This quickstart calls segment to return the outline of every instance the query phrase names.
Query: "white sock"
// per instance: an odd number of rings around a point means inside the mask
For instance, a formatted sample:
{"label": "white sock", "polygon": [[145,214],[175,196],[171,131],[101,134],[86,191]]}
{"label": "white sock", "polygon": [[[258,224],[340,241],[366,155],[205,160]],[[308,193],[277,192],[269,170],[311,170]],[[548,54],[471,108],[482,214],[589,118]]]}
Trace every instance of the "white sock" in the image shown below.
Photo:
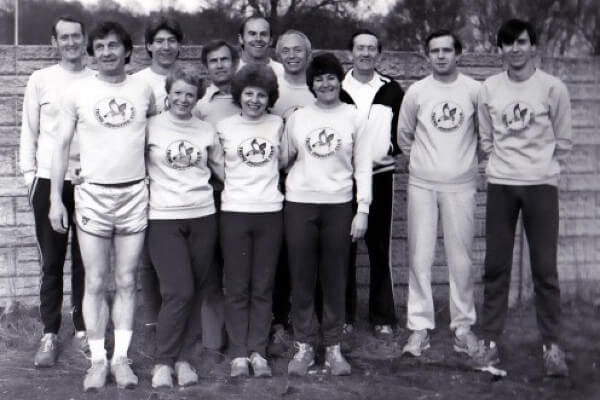
{"label": "white sock", "polygon": [[91,362],[100,361],[106,361],[106,357],[105,340],[103,337],[102,339],[88,340],[91,356]]}
{"label": "white sock", "polygon": [[132,335],[132,330],[120,330],[114,329],[114,345],[113,360],[121,358],[127,358],[127,354],[129,346],[131,341]]}

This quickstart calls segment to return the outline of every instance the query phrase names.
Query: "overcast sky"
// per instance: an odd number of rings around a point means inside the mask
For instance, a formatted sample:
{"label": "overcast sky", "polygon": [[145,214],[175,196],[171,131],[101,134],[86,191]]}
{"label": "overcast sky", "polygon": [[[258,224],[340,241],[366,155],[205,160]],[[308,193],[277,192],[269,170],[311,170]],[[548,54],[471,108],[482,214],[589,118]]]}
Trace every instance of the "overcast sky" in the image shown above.
{"label": "overcast sky", "polygon": [[[171,5],[176,8],[183,11],[193,12],[201,9],[204,4],[206,4],[204,0],[117,0],[115,1],[133,10],[142,10],[146,13],[159,9],[163,6]],[[371,5],[371,10],[375,12],[385,12],[392,3],[396,2],[393,0],[364,0],[360,3]],[[97,4],[100,0],[78,0],[84,4]],[[66,0],[69,1],[76,1],[74,0]]]}

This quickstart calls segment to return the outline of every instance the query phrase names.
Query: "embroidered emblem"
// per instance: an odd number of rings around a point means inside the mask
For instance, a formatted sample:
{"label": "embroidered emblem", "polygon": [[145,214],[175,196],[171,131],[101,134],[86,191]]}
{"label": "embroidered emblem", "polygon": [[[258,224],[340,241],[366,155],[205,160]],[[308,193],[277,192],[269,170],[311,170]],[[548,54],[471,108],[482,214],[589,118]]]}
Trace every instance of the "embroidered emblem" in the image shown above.
{"label": "embroidered emblem", "polygon": [[305,140],[305,144],[310,154],[315,157],[320,158],[325,158],[334,155],[341,147],[342,141],[339,134],[331,128],[327,127],[323,128],[320,128],[309,133]]}
{"label": "embroidered emblem", "polygon": [[464,114],[462,108],[457,104],[449,101],[445,101],[436,105],[433,109],[431,116],[432,124],[438,129],[444,132],[450,132],[459,128],[462,124],[464,120]]}
{"label": "embroidered emblem", "polygon": [[505,126],[508,130],[517,132],[526,129],[534,120],[533,107],[523,102],[516,102],[508,105],[502,112],[502,120]]}
{"label": "embroidered emblem", "polygon": [[201,161],[202,159],[200,151],[195,150],[195,146],[191,142],[183,140],[178,140],[167,146],[166,157],[167,164],[174,169],[186,169],[192,167],[200,167]]}
{"label": "embroidered emblem", "polygon": [[255,167],[261,166],[269,162],[273,157],[275,151],[274,146],[271,142],[266,139],[259,137],[255,137],[243,141],[238,147],[238,155],[248,165]]}
{"label": "embroidered emblem", "polygon": [[95,114],[96,118],[103,126],[111,128],[120,128],[128,125],[135,117],[135,110],[133,106],[129,101],[116,97],[110,97],[100,100],[95,106]]}

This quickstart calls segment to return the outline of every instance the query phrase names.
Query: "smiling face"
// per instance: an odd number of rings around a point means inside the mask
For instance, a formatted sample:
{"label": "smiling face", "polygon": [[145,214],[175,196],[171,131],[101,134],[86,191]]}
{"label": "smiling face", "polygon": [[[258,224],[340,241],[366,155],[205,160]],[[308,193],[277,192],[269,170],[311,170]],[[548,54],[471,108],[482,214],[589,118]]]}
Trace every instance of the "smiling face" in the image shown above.
{"label": "smiling face", "polygon": [[245,54],[251,58],[257,60],[264,60],[268,58],[268,48],[271,43],[270,27],[268,21],[263,18],[255,18],[247,21],[244,28],[242,35],[238,35],[239,42],[242,47]]}
{"label": "smiling face", "polygon": [[454,46],[454,42],[451,36],[447,35],[434,38],[429,41],[428,48],[428,58],[433,70],[434,75],[441,76],[450,76],[457,73],[457,55]]}
{"label": "smiling face", "polygon": [[235,72],[235,65],[234,65],[230,49],[226,46],[222,46],[207,54],[206,60],[208,75],[211,81],[216,85],[220,85],[230,83]]}
{"label": "smiling face", "polygon": [[168,94],[169,112],[178,119],[189,119],[192,115],[192,110],[198,99],[198,88],[194,85],[188,83],[180,79],[173,82],[173,83]]}
{"label": "smiling face", "polygon": [[305,71],[308,63],[309,54],[306,48],[306,43],[301,37],[296,34],[288,34],[280,39],[278,54],[286,72],[293,75],[301,73]]}
{"label": "smiling face", "polygon": [[371,74],[375,69],[375,65],[379,54],[378,39],[374,35],[368,34],[360,34],[355,37],[353,41],[352,53],[353,65],[354,69],[365,74]]}
{"label": "smiling face", "polygon": [[175,34],[166,29],[162,29],[157,32],[154,37],[152,43],[148,43],[146,46],[148,51],[152,52],[152,63],[167,69],[171,67],[175,62],[179,53],[179,42]]}
{"label": "smiling face", "polygon": [[52,45],[56,47],[58,53],[63,60],[74,62],[79,61],[82,59],[85,49],[85,36],[82,31],[80,23],[61,20],[59,20],[55,27],[56,37],[52,36]]}
{"label": "smiling face", "polygon": [[243,116],[248,119],[253,120],[259,119],[266,111],[268,103],[268,94],[263,88],[248,86],[241,91],[240,102]]}
{"label": "smiling face", "polygon": [[315,93],[317,99],[317,103],[326,106],[333,106],[340,102],[339,96],[341,87],[338,77],[335,74],[327,73],[326,74],[318,75],[314,77],[312,89]]}
{"label": "smiling face", "polygon": [[525,29],[515,40],[512,44],[503,43],[500,48],[503,58],[507,62],[509,70],[521,70],[531,65],[533,62],[535,56],[536,46],[532,44],[528,33]]}
{"label": "smiling face", "polygon": [[126,50],[124,45],[116,34],[111,32],[102,38],[98,38],[93,40],[92,46],[94,58],[97,60],[98,70],[101,75],[116,75],[124,73],[125,69],[125,59],[129,56],[131,52]]}

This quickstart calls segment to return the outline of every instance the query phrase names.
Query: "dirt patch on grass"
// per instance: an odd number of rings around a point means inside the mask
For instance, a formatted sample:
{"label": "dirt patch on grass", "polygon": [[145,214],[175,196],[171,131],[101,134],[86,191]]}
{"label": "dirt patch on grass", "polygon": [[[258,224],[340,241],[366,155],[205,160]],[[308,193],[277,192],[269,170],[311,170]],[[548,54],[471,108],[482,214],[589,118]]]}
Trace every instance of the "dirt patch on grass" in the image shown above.
{"label": "dirt patch on grass", "polygon": [[[436,316],[438,327],[431,335],[431,348],[419,359],[401,357],[401,348],[409,333],[401,327],[389,341],[374,338],[365,322],[359,323],[344,345],[353,370],[350,377],[331,377],[322,368],[322,353],[307,377],[288,377],[286,371],[291,349],[282,357],[270,359],[275,377],[269,379],[229,378],[229,359],[204,352],[199,346],[194,359],[201,378],[199,385],[182,389],[154,390],[150,385],[153,362],[142,352],[145,339],[135,334],[130,354],[134,368],[140,379],[140,386],[133,390],[118,390],[112,382],[97,394],[82,393],[82,379],[89,362],[72,345],[69,329],[65,327],[61,333],[61,352],[58,364],[52,369],[35,369],[32,362],[41,332],[41,326],[37,320],[37,310],[19,309],[0,315],[0,399],[31,400],[65,399],[132,400],[219,399],[374,399],[378,400],[389,399],[565,399],[572,400],[600,398],[600,313],[589,305],[577,304],[564,307],[564,330],[570,378],[551,379],[544,376],[538,332],[533,307],[522,307],[510,312],[501,346],[502,367],[508,371],[508,377],[498,380],[487,374],[471,370],[465,357],[453,352],[447,312],[443,310]],[[69,315],[64,316],[65,325],[69,326]]]}

